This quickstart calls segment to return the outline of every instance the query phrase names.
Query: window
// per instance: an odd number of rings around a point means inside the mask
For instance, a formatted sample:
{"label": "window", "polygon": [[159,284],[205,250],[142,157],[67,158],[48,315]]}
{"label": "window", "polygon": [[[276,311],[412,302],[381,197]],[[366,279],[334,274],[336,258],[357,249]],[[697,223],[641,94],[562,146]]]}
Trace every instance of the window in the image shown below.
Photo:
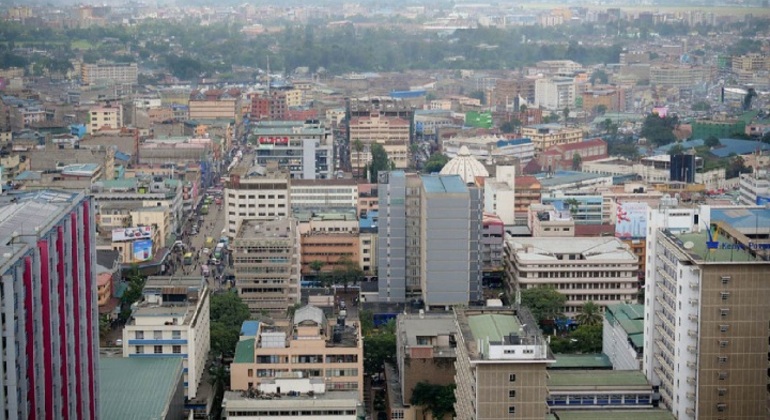
{"label": "window", "polygon": [[728,376],[728,373],[725,371],[720,371],[718,374],[718,379],[721,380],[726,380]]}
{"label": "window", "polygon": [[516,374],[509,374],[509,382],[515,382],[516,380]]}
{"label": "window", "polygon": [[249,377],[253,377],[253,369],[248,369],[247,372],[247,376]]}
{"label": "window", "polygon": [[509,390],[509,398],[515,398],[516,394],[516,391],[514,390]]}
{"label": "window", "polygon": [[172,339],[181,339],[181,331],[179,330],[173,330],[172,333]]}
{"label": "window", "polygon": [[181,354],[181,345],[173,345],[172,348],[172,353],[175,354]]}
{"label": "window", "polygon": [[508,414],[515,414],[515,406],[509,406],[508,409]]}
{"label": "window", "polygon": [[721,308],[720,311],[720,316],[724,318],[725,316],[726,318],[729,313],[729,309],[725,308]]}
{"label": "window", "polygon": [[140,340],[143,339],[144,339],[144,332],[142,331],[136,331],[135,334],[135,338]]}
{"label": "window", "polygon": [[721,396],[725,396],[727,393],[727,388],[718,388],[718,395]]}
{"label": "window", "polygon": [[720,332],[724,333],[728,331],[729,327],[728,325],[720,325]]}
{"label": "window", "polygon": [[153,333],[153,338],[156,340],[160,340],[163,338],[162,335],[162,331],[156,330]]}
{"label": "window", "polygon": [[724,340],[719,340],[719,347],[722,348],[726,348],[728,346],[729,342],[730,341]]}
{"label": "window", "polygon": [[135,353],[138,354],[143,354],[144,352],[144,347],[145,346],[139,345],[135,347]]}
{"label": "window", "polygon": [[721,364],[726,364],[728,359],[727,356],[718,356],[718,362]]}
{"label": "window", "polygon": [[163,349],[161,345],[158,345],[154,346],[154,353],[157,354],[161,354],[163,353]]}
{"label": "window", "polygon": [[730,295],[730,293],[728,292],[721,292],[721,299],[722,301],[726,301]]}
{"label": "window", "polygon": [[723,403],[718,403],[717,406],[717,411],[720,412],[725,412],[727,408],[727,404]]}
{"label": "window", "polygon": [[722,285],[727,285],[729,282],[731,278],[730,276],[723,276],[722,275],[721,280]]}

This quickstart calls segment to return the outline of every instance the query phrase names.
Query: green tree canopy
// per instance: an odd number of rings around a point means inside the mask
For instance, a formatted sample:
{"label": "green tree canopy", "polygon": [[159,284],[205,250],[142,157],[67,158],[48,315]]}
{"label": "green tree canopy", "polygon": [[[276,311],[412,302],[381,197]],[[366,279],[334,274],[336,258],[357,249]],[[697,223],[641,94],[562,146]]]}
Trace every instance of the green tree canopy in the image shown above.
{"label": "green tree canopy", "polygon": [[433,153],[430,157],[426,162],[423,167],[423,172],[428,173],[436,173],[440,172],[449,160],[449,159],[446,155],[438,153]]}
{"label": "green tree canopy", "polygon": [[684,153],[684,149],[682,145],[678,143],[670,147],[668,151],[668,154],[672,156],[679,155]]}
{"label": "green tree canopy", "polygon": [[654,145],[659,146],[667,145],[676,141],[673,131],[678,126],[678,118],[674,116],[661,117],[655,114],[648,114],[644,121],[640,135],[645,138]]}
{"label": "green tree canopy", "polygon": [[390,160],[383,146],[378,143],[373,143],[370,148],[372,159],[371,163],[369,166],[369,181],[373,183],[377,183],[377,176],[380,171],[387,171],[392,169]]}
{"label": "green tree canopy", "polygon": [[581,325],[587,325],[591,326],[596,325],[601,325],[603,318],[602,314],[601,309],[597,304],[592,301],[588,301],[581,307],[581,312],[577,314],[575,318],[577,322]]}
{"label": "green tree canopy", "polygon": [[561,316],[563,307],[566,301],[566,296],[559,292],[555,289],[550,287],[537,287],[533,288],[528,288],[521,291],[521,304],[528,308],[538,322],[551,321]]}
{"label": "green tree canopy", "polygon": [[579,153],[575,153],[573,154],[572,163],[572,170],[576,171],[580,170],[582,163],[582,158],[580,154]]}
{"label": "green tree canopy", "polygon": [[456,384],[442,385],[433,384],[426,382],[418,382],[413,389],[410,404],[424,407],[431,412],[432,417],[437,420],[443,419],[446,414],[454,416],[455,412],[454,408],[455,398],[454,389],[455,391]]}
{"label": "green tree canopy", "polygon": [[395,361],[396,349],[396,337],[394,333],[381,331],[377,331],[368,336],[364,337],[364,370],[367,375],[373,375],[383,371],[383,364],[386,362],[392,363]]}
{"label": "green tree canopy", "polygon": [[720,140],[716,137],[714,136],[710,136],[704,140],[704,145],[710,148],[717,147],[721,144]]}
{"label": "green tree canopy", "polygon": [[607,73],[603,70],[602,69],[598,69],[594,71],[590,77],[589,81],[593,85],[597,83],[604,84],[608,83],[608,77]]}
{"label": "green tree canopy", "polygon": [[234,354],[235,348],[240,336],[240,330],[242,323],[250,318],[250,312],[248,307],[235,292],[216,293],[210,296],[210,334],[211,350],[213,354],[224,357],[229,357]]}

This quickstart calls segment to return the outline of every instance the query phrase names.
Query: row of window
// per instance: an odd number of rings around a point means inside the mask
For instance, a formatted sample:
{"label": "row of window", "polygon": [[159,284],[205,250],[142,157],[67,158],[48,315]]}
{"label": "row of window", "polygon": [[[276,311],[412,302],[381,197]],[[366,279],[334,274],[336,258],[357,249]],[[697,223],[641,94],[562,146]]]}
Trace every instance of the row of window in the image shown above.
{"label": "row of window", "polygon": [[227,412],[228,416],[236,417],[240,416],[257,417],[278,417],[291,416],[295,417],[314,416],[352,416],[356,415],[356,410],[313,410],[289,411],[267,410],[236,410]]}
{"label": "row of window", "polygon": [[[153,330],[152,335],[153,339],[158,340],[164,339],[164,331],[158,330]],[[171,339],[181,339],[181,330],[171,330]],[[141,340],[145,338],[145,331],[135,331],[135,339]],[[146,335],[149,337],[149,334]]]}
{"label": "row of window", "polygon": [[[165,354],[163,350],[164,346],[158,345],[153,346],[153,354]],[[145,346],[141,345],[137,345],[135,348],[135,354],[145,354]],[[172,345],[172,354],[181,354],[181,345]]]}
{"label": "row of window", "polygon": [[[275,199],[282,200],[286,198],[285,194],[278,194],[256,195],[252,194],[248,195],[240,194],[237,198],[242,200],[245,199]],[[227,195],[231,199],[236,199],[236,194],[231,193]]]}

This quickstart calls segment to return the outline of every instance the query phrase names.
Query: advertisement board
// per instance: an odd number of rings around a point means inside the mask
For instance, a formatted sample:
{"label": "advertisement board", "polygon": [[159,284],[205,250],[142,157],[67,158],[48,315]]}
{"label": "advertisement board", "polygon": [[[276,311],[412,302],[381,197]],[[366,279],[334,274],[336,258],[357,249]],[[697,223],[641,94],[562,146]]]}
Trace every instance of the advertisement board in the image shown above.
{"label": "advertisement board", "polygon": [[617,202],[617,208],[615,230],[615,236],[620,239],[642,239],[646,237],[647,223],[647,216],[649,208],[647,203],[633,202]]}
{"label": "advertisement board", "polygon": [[152,251],[152,240],[147,240],[143,239],[141,240],[137,240],[133,242],[133,257],[135,262],[142,262],[150,260],[153,258]]}
{"label": "advertisement board", "polygon": [[148,226],[144,226],[142,227],[133,227],[114,229],[112,231],[112,241],[127,241],[141,239],[152,239],[152,227]]}

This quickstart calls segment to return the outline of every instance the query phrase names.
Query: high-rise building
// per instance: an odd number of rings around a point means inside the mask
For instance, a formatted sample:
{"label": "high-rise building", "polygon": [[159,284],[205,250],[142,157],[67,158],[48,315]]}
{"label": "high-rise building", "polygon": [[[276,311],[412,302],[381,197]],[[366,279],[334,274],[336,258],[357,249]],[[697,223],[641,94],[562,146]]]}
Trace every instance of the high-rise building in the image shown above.
{"label": "high-rise building", "polygon": [[206,279],[201,276],[175,277],[160,276],[147,278],[143,292],[143,298],[133,309],[130,321],[123,330],[123,356],[131,358],[154,358],[160,355],[183,358],[185,395],[189,405],[199,405],[195,401],[198,394],[210,347],[210,326],[209,291]]}
{"label": "high-rise building", "polygon": [[273,161],[268,163],[267,168],[254,164],[255,155],[244,155],[241,160],[232,170],[229,180],[225,186],[225,205],[228,236],[234,237],[239,230],[244,220],[271,220],[282,217],[287,217],[291,215],[290,181],[289,174],[279,169],[277,162]]}
{"label": "high-rise building", "polygon": [[264,311],[274,316],[283,316],[289,308],[300,301],[300,242],[296,219],[281,218],[276,220],[244,221],[232,243],[233,260],[238,294],[253,314],[258,314]]}
{"label": "high-rise building", "polygon": [[575,86],[575,79],[570,77],[553,77],[547,78],[537,79],[535,83],[535,103],[547,109],[558,111],[568,108],[575,108],[576,91]]}
{"label": "high-rise building", "polygon": [[81,193],[46,190],[20,195],[4,196],[0,202],[0,276],[2,280],[3,340],[0,368],[0,408],[1,419],[98,419],[98,320],[94,205],[89,197]]}
{"label": "high-rise building", "polygon": [[548,394],[546,366],[555,360],[533,317],[525,309],[491,308],[472,309],[455,308],[455,317],[458,333],[456,367],[455,411],[457,419],[464,420],[502,419],[507,418],[541,420],[545,418],[548,411],[546,400]]}
{"label": "high-rise building", "polygon": [[468,303],[479,299],[482,275],[481,246],[483,203],[481,189],[466,185],[459,175],[408,175],[401,171],[380,172],[379,199],[378,275],[379,287],[379,300],[387,302],[403,302],[409,297],[414,298],[419,297],[429,306],[443,306]]}
{"label": "high-rise building", "polygon": [[[362,173],[363,168],[372,161],[371,146],[376,143],[382,145],[388,156],[396,168],[403,169],[407,168],[409,163],[410,121],[402,118],[383,115],[377,112],[372,112],[369,116],[352,117],[349,123],[349,135],[351,140],[350,151],[350,160],[353,170]],[[360,152],[354,148],[357,141],[362,142],[363,148]]]}
{"label": "high-rise building", "polygon": [[[768,368],[770,309],[770,288],[767,282],[767,274],[770,270],[770,209],[732,207],[699,212],[702,219],[698,224],[698,214],[682,216],[691,222],[690,229],[658,229],[655,224],[647,241],[647,284],[645,295],[645,318],[643,370],[652,384],[659,386],[662,405],[667,408],[679,419],[759,419],[768,417]],[[666,223],[665,216],[659,218]]]}
{"label": "high-rise building", "polygon": [[307,179],[326,179],[333,178],[335,169],[333,140],[330,131],[320,123],[299,121],[260,121],[253,127],[251,132],[256,150],[256,163],[264,166],[271,161],[278,162],[279,166],[289,172],[292,178]]}

